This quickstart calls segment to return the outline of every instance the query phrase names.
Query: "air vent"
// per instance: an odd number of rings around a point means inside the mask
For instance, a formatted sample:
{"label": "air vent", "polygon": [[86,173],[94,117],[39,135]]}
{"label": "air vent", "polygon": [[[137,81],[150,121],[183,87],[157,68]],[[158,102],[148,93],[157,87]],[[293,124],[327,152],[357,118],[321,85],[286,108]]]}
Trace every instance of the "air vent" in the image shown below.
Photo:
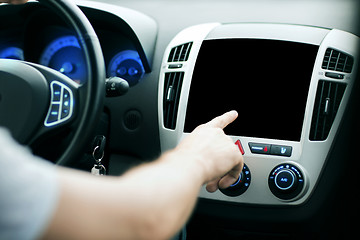
{"label": "air vent", "polygon": [[311,127],[310,134],[310,140],[315,141],[321,141],[327,138],[334,120],[343,96],[347,84],[320,80],[318,85],[313,114]]}
{"label": "air vent", "polygon": [[353,63],[353,57],[349,55],[333,49],[329,48],[328,48],[325,53],[324,59],[323,60],[322,67],[323,69],[337,71],[342,72],[349,73],[352,71]]}
{"label": "air vent", "polygon": [[172,72],[170,73],[165,73],[164,90],[163,108],[164,120],[164,124],[165,128],[174,129],[176,128],[176,124],[178,109],[179,102],[183,79],[184,75],[184,72]]}
{"label": "air vent", "polygon": [[168,62],[174,62],[187,61],[189,57],[190,51],[193,43],[191,42],[174,47],[174,49],[173,47],[169,55]]}

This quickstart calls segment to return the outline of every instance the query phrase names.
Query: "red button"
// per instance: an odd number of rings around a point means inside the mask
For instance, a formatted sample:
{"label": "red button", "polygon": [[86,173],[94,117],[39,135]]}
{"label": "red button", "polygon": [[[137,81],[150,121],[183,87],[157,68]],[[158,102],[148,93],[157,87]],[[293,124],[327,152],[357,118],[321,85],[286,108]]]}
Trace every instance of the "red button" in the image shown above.
{"label": "red button", "polygon": [[246,154],[245,153],[245,152],[241,143],[240,140],[237,140],[235,143],[238,147],[242,155]]}

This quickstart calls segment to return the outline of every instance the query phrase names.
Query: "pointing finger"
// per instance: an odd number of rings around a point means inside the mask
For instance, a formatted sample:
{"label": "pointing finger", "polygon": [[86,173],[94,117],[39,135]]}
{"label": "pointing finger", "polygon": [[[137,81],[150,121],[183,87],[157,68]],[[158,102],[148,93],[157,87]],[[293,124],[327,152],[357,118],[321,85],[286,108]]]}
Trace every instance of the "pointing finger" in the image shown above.
{"label": "pointing finger", "polygon": [[219,128],[223,129],[228,125],[234,121],[238,116],[238,115],[237,111],[233,110],[226,113],[213,119],[204,125],[205,126]]}

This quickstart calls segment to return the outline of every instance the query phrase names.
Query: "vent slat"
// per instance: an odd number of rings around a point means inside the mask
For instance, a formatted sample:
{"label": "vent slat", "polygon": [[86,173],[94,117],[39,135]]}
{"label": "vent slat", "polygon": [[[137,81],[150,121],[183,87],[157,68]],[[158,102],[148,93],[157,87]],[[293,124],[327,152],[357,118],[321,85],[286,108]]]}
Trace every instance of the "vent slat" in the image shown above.
{"label": "vent slat", "polygon": [[[314,108],[314,115],[316,114],[315,122],[313,117],[312,127],[314,127],[313,133],[314,132],[311,136],[315,135],[314,136],[315,139],[316,137],[318,132],[320,117],[320,112],[321,106],[320,104],[316,104]],[[316,102],[319,103],[320,99],[324,98],[323,97],[324,86],[324,82],[322,81],[323,82],[319,82],[318,89],[316,97]]]}
{"label": "vent slat", "polygon": [[328,136],[335,118],[341,102],[346,87],[346,83],[340,83],[320,80],[318,86],[315,101],[311,126],[310,135],[310,140],[315,141],[321,141],[325,140]]}
{"label": "vent slat", "polygon": [[353,65],[353,57],[349,55],[334,49],[328,48],[325,53],[322,65],[322,69],[329,70],[338,71],[340,72],[351,73]]}
{"label": "vent slat", "polygon": [[173,72],[169,73],[165,73],[165,77],[163,106],[163,110],[164,124],[165,128],[174,129],[176,128],[176,124],[179,104],[182,85],[184,74],[184,72]]}
{"label": "vent slat", "polygon": [[175,47],[171,49],[168,60],[168,62],[176,62],[187,61],[189,57],[190,51],[193,43],[191,42],[189,42]]}

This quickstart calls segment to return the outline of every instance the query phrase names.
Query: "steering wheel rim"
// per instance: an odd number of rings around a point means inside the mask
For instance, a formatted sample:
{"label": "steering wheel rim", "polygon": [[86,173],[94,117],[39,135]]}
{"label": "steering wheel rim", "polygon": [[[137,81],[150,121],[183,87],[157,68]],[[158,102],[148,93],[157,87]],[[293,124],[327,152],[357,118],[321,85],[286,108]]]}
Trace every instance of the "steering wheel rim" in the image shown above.
{"label": "steering wheel rim", "polygon": [[39,2],[56,12],[65,22],[71,26],[76,33],[79,43],[84,53],[88,77],[86,83],[81,86],[82,90],[86,92],[83,109],[80,111],[77,128],[74,131],[73,136],[67,147],[55,163],[59,165],[69,165],[74,162],[81,154],[85,146],[88,142],[92,134],[94,127],[98,121],[103,108],[103,104],[105,91],[105,67],[101,47],[97,36],[93,28],[88,20],[81,10],[72,1],[66,0],[39,0]]}

